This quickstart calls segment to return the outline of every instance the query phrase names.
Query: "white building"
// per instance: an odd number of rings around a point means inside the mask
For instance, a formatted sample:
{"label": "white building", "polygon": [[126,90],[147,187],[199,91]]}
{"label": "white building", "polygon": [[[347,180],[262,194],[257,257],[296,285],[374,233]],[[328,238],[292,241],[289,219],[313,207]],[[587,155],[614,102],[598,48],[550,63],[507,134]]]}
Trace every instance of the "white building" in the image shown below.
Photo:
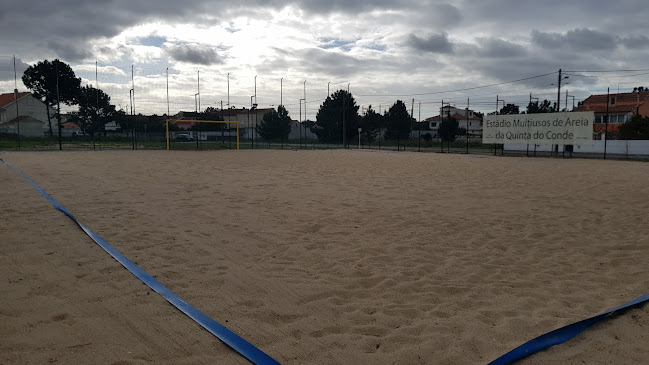
{"label": "white building", "polygon": [[[16,104],[15,97],[17,96],[18,112],[18,116],[28,116],[36,120],[43,122],[43,127],[44,131],[49,132],[49,128],[47,116],[46,104],[36,98],[30,92],[19,92],[15,95],[14,93],[8,93],[0,94],[0,108],[5,109],[4,114],[5,114],[6,122],[8,122],[16,118]],[[56,130],[56,112],[54,108],[49,107],[50,116],[53,124],[52,129]]]}
{"label": "white building", "polygon": [[482,136],[483,124],[482,118],[476,115],[473,110],[467,109],[461,109],[448,105],[440,108],[440,115],[426,119],[425,122],[429,122],[429,127],[434,137],[436,137],[439,126],[444,120],[450,116],[458,121],[458,127],[467,130],[470,138],[471,137],[477,138]]}
{"label": "white building", "polygon": [[0,123],[0,134],[8,134],[15,135],[20,134],[20,136],[29,137],[41,137],[44,135],[43,126],[43,122],[40,121],[28,116],[21,116],[18,118],[14,118],[10,121],[2,123]]}

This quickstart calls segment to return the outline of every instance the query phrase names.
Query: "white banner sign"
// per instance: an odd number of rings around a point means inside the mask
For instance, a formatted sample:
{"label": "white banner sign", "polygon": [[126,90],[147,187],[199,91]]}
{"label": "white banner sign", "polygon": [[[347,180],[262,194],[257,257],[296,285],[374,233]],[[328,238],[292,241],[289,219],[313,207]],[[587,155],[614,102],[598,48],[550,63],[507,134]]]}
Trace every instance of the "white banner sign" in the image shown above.
{"label": "white banner sign", "polygon": [[520,114],[510,115],[491,115],[485,116],[483,127],[483,143],[510,144],[526,144],[549,145],[557,144],[562,145],[591,145],[593,132],[594,112],[562,112],[560,113]]}

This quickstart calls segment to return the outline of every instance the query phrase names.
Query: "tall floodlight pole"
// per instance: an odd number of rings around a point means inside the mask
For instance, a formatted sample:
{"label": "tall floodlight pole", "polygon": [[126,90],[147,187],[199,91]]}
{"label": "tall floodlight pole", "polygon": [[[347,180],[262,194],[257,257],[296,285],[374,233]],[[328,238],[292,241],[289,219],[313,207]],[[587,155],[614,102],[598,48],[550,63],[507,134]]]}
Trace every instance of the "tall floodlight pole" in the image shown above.
{"label": "tall floodlight pole", "polygon": [[467,141],[466,148],[466,152],[468,155],[469,151],[469,112],[470,100],[471,99],[467,98],[467,102],[466,115],[467,119],[466,128],[466,143]]}
{"label": "tall floodlight pole", "polygon": [[132,65],[132,100],[131,104],[132,112],[134,120],[134,131],[133,135],[134,141],[134,149],[137,149],[137,117],[136,119],[134,115],[135,111],[135,107],[134,104],[135,100],[134,79],[134,65]]}
{"label": "tall floodlight pole", "polygon": [[[307,80],[305,80],[304,83],[304,109],[305,113],[304,117],[305,121],[308,119],[307,116],[307,108],[306,89],[306,84]],[[304,129],[304,145],[306,149],[306,127],[305,123],[303,123]]]}
{"label": "tall floodlight pole", "polygon": [[16,61],[15,54],[13,58],[14,72],[14,81],[15,85],[14,94],[14,101],[16,112],[17,129],[18,135],[17,134],[18,142],[18,149],[22,148],[21,147],[20,134],[20,125],[19,114],[18,99],[17,78]]}
{"label": "tall floodlight pole", "polygon": [[610,88],[607,88],[607,100],[606,113],[605,128],[605,132],[604,153],[604,159],[606,159],[607,150],[608,132],[609,111],[610,99]]}
{"label": "tall floodlight pole", "polygon": [[330,87],[329,89],[330,85],[330,82],[328,82],[327,97],[331,96],[330,95]]}
{"label": "tall floodlight pole", "polygon": [[437,134],[440,140],[440,152],[443,153],[443,141],[439,132],[439,130],[443,121],[443,116],[444,102],[442,98],[440,112],[440,116],[439,121]]}
{"label": "tall floodlight pole", "polygon": [[562,78],[562,71],[563,70],[559,69],[558,76],[558,82],[557,87],[558,85],[557,96],[557,110],[555,111],[559,112],[560,110],[560,90]]}
{"label": "tall floodlight pole", "polygon": [[419,108],[418,106],[419,111],[419,115],[418,119],[419,123],[419,136],[418,145],[419,143],[418,149],[420,153],[421,149],[421,112],[421,99],[419,102]]}
{"label": "tall floodlight pole", "polygon": [[347,94],[343,99],[343,148],[347,148],[347,140],[346,121],[346,100],[349,96],[349,91],[350,83],[348,83]]}
{"label": "tall floodlight pole", "polygon": [[[302,124],[302,101],[305,99],[300,99],[299,102],[299,123]],[[299,141],[300,146],[301,148],[302,140],[302,127],[300,124],[299,129],[299,134],[300,132]]]}
{"label": "tall floodlight pole", "polygon": [[[230,88],[229,77],[230,73],[227,73],[227,106],[229,110],[230,108]],[[230,112],[228,112],[228,121],[230,121]]]}
{"label": "tall floodlight pole", "polygon": [[[132,122],[134,121],[133,114],[132,97],[133,89],[130,89],[129,92],[129,97],[130,111],[129,115],[132,117],[130,118]],[[134,126],[133,126],[131,131],[132,133],[132,148],[134,151],[135,147],[135,135]],[[128,111],[128,106],[127,108],[127,113]]]}
{"label": "tall floodlight pole", "polygon": [[280,105],[283,105],[283,78],[281,78],[280,81]]}
{"label": "tall floodlight pole", "polygon": [[343,148],[346,148],[346,130],[345,105],[346,95],[343,95],[342,106],[342,134],[343,142],[342,140]]}
{"label": "tall floodlight pole", "polygon": [[[258,106],[256,89],[256,85],[257,75],[255,75],[254,80],[254,95],[255,101],[254,106],[256,107]],[[256,129],[257,125],[257,112],[256,110],[254,114],[255,122],[255,127],[253,130],[253,138],[256,139],[257,133]]]}
{"label": "tall floodlight pole", "polygon": [[200,71],[197,71],[197,86],[198,104],[198,111],[203,110],[201,109],[200,100]]}
{"label": "tall floodlight pole", "polygon": [[59,83],[58,62],[56,64],[56,74],[57,78],[56,82],[57,104],[57,118],[58,124],[59,144],[59,150],[62,150],[62,127],[61,123],[60,104]]}
{"label": "tall floodlight pole", "polygon": [[251,149],[255,148],[254,147],[254,141],[252,138],[252,134],[251,121],[250,114],[253,108],[253,99],[254,95],[253,94],[250,98],[250,102],[251,104],[250,109],[248,113],[248,127],[249,133],[248,131],[248,136],[251,140]]}
{"label": "tall floodlight pole", "polygon": [[[98,62],[96,61],[95,75],[96,77],[96,87],[95,91],[96,95],[96,107],[94,115],[95,117],[95,123],[98,119],[99,103],[99,94],[98,73]],[[93,149],[95,149],[95,139],[93,134]],[[99,136],[101,136],[101,132],[100,131]],[[103,128],[104,128],[105,131],[105,125]]]}
{"label": "tall floodlight pole", "polygon": [[169,119],[170,114],[169,101],[169,81],[168,70],[168,66],[166,69],[166,82],[167,100],[167,116]]}

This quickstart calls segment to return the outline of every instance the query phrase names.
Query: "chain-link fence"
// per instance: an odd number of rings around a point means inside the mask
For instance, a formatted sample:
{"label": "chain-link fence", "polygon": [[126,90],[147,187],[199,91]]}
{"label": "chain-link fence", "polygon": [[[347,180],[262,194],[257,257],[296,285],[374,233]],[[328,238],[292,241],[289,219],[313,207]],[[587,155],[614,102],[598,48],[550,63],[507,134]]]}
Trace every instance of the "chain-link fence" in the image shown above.
{"label": "chain-link fence", "polygon": [[[131,65],[86,64],[71,67],[82,86],[90,90],[84,101],[63,102],[59,88],[47,96],[23,83],[23,76],[29,65],[18,57],[0,55],[0,150],[96,149],[192,149],[199,150],[222,149],[308,149],[349,148],[407,151],[535,156],[617,158],[649,158],[649,142],[614,140],[616,129],[594,134],[593,146],[494,145],[481,143],[483,113],[510,113],[525,112],[528,102],[542,109],[545,102],[552,109],[571,110],[582,102],[565,91],[551,104],[546,99],[555,99],[557,92],[531,92],[529,87],[496,95],[489,93],[488,86],[445,92],[446,99],[435,100],[435,93],[413,97],[405,95],[352,95],[356,104],[343,106],[340,112],[356,106],[361,117],[371,110],[383,116],[400,98],[410,117],[409,133],[394,134],[385,126],[346,134],[346,140],[325,138],[318,134],[317,116],[327,98],[339,90],[348,91],[350,85],[284,78],[277,75],[255,75],[187,69],[182,71],[165,65],[158,67]],[[284,138],[265,139],[258,130],[266,112],[277,110],[282,104],[292,119],[290,131]],[[459,128],[452,142],[444,142],[439,138],[438,129],[447,116],[457,120]],[[547,74],[534,77],[545,83],[556,82],[557,74]],[[215,124],[194,123],[190,120],[214,120],[232,122]],[[110,111],[103,105],[102,93],[109,97]],[[599,118],[601,132],[603,123],[614,117],[607,115]],[[624,124],[633,113],[616,116]]]}

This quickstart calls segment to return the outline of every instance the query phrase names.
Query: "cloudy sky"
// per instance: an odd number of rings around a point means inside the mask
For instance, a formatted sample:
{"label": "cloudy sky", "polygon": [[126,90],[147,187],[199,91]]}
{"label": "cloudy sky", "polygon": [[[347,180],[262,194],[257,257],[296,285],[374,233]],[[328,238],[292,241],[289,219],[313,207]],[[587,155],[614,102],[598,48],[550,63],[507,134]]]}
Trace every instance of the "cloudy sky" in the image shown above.
{"label": "cloudy sky", "polygon": [[[348,87],[360,105],[384,110],[399,99],[413,105],[414,116],[424,118],[434,115],[443,99],[463,108],[469,98],[470,108],[487,112],[496,109],[496,98],[526,106],[530,96],[557,101],[557,72],[561,67],[569,77],[561,89],[563,104],[566,90],[578,101],[592,93],[628,91],[637,86],[649,86],[649,11],[644,0],[590,1],[526,1],[492,0],[488,1],[386,0],[370,1],[348,0],[241,0],[237,1],[177,0],[140,1],[126,0],[48,0],[26,0],[18,3],[1,0],[0,25],[0,87],[4,93],[13,90],[13,54],[17,59],[18,79],[27,66],[44,59],[58,58],[70,64],[85,83],[97,84],[111,96],[114,104],[126,109],[129,104],[129,91],[134,83],[136,112],[163,114],[167,112],[167,73],[169,81],[169,111],[195,110],[200,98],[201,108],[228,106],[228,78],[230,106],[249,106],[253,95],[261,108],[286,104],[293,118],[314,118],[319,105],[330,91]],[[306,110],[300,100],[306,97]],[[18,89],[26,89],[18,80]]]}

